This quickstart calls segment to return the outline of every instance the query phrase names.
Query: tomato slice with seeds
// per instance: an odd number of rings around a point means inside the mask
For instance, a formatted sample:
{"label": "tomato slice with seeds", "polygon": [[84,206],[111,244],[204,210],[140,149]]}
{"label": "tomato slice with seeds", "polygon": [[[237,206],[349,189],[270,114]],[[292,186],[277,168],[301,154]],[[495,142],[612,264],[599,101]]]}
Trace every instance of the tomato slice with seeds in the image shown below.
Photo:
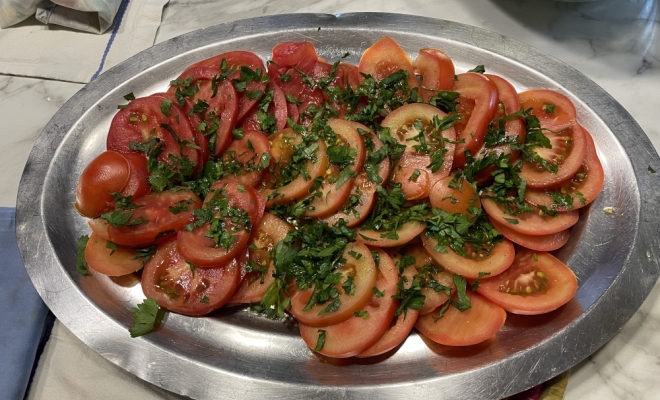
{"label": "tomato slice with seeds", "polygon": [[447,309],[443,316],[436,321],[437,313],[430,313],[419,318],[415,327],[421,334],[437,343],[450,346],[468,346],[480,343],[492,337],[501,329],[506,319],[506,313],[503,309],[469,290],[466,294],[469,298],[471,303],[471,308],[463,312],[452,306]]}
{"label": "tomato slice with seeds", "polygon": [[460,179],[454,184],[452,184],[455,176],[451,175],[437,181],[431,190],[429,198],[430,203],[433,208],[438,208],[450,213],[459,213],[470,217],[473,215],[470,211],[471,208],[481,208],[481,203],[475,187],[465,179]]}
{"label": "tomato slice with seeds", "polygon": [[172,239],[158,247],[154,256],[146,264],[142,273],[141,287],[146,297],[153,298],[162,307],[171,311],[191,316],[204,315],[220,307],[226,303],[235,291],[240,279],[241,269],[238,260],[234,259],[217,268],[195,268],[178,252],[176,240]]}
{"label": "tomato slice with seeds", "polygon": [[529,249],[539,251],[552,251],[560,248],[565,245],[570,237],[570,229],[566,229],[557,233],[544,235],[527,235],[516,231],[508,226],[510,224],[502,224],[491,218],[490,221],[495,228],[505,237],[514,243],[515,243]]}
{"label": "tomato slice with seeds", "polygon": [[[88,223],[93,232],[105,239],[124,246],[138,246],[152,244],[158,239],[172,234],[183,229],[184,226],[194,221],[193,209],[200,207],[202,203],[198,196],[191,191],[186,189],[175,191],[166,191],[159,193],[151,193],[133,201],[137,208],[121,212],[131,214],[128,223],[144,220],[145,222],[132,226],[111,227],[104,219],[92,219]],[[172,211],[176,208],[176,212]]]}
{"label": "tomato slice with seeds", "polygon": [[[372,296],[372,290],[377,280],[378,270],[369,249],[363,243],[353,242],[346,246],[343,257],[347,262],[336,271],[343,275],[336,287],[340,294],[338,298],[341,303],[337,311],[327,312],[322,311],[330,304],[313,304],[310,309],[304,310],[313,293],[313,288],[296,292],[291,298],[291,306],[290,311],[300,324],[312,327],[320,327],[332,325],[345,321],[354,315],[354,311],[362,309],[369,301]],[[351,276],[354,286],[354,290],[352,295],[345,293],[341,285]]]}
{"label": "tomato slice with seeds", "polygon": [[431,97],[439,90],[452,90],[455,82],[455,68],[452,59],[442,51],[432,48],[420,49],[418,56],[413,63],[413,67],[416,73],[422,77],[420,94],[427,103]]}
{"label": "tomato slice with seeds", "polygon": [[[338,164],[330,163],[321,186],[318,190],[319,195],[315,195],[304,215],[314,218],[322,218],[327,217],[337,212],[348,198],[353,188],[353,184],[358,171],[361,171],[365,161],[366,151],[363,138],[351,122],[339,119],[329,119],[326,123],[337,136],[337,143],[327,148],[327,153],[337,153],[334,149],[342,149],[346,152],[354,152],[355,154],[350,164]],[[347,171],[353,173],[350,175],[343,175]],[[342,155],[334,157],[343,160]]]}
{"label": "tomato slice with seeds", "polygon": [[107,151],[102,153],[92,160],[84,169],[79,179],[76,190],[76,199],[74,206],[81,215],[91,218],[97,217],[103,213],[114,209],[114,198],[111,193],[115,192],[119,193],[125,188],[131,175],[131,168],[129,163],[125,157],[118,153],[113,151]]}
{"label": "tomato slice with seeds", "polygon": [[269,213],[265,213],[259,224],[256,226],[249,244],[249,261],[257,265],[262,268],[268,268],[263,274],[259,271],[255,270],[247,273],[235,293],[229,301],[230,304],[236,304],[255,303],[260,301],[268,288],[275,280],[272,274],[276,270],[273,261],[269,259],[268,254],[281,241],[285,238],[288,233],[294,229],[292,226],[283,220]]}
{"label": "tomato slice with seeds", "polygon": [[222,161],[234,171],[231,177],[234,181],[247,186],[256,187],[260,184],[264,170],[270,167],[271,161],[269,141],[265,135],[258,131],[252,130],[244,130],[242,139],[234,139],[228,148],[221,157]]}
{"label": "tomato slice with seeds", "polygon": [[176,166],[171,157],[181,158],[185,157],[196,166],[201,163],[200,156],[195,148],[183,145],[184,142],[195,143],[195,134],[186,115],[174,101],[168,109],[169,116],[160,109],[165,97],[161,94],[156,94],[148,97],[138,98],[131,101],[126,108],[122,109],[114,116],[109,129],[106,143],[107,149],[121,153],[137,152],[130,149],[130,143],[140,143],[153,137],[159,139],[159,144],[163,146],[157,158],[162,162]]}
{"label": "tomato slice with seeds", "polygon": [[364,306],[358,307],[356,311],[366,313],[364,317],[353,314],[350,318],[340,323],[329,326],[319,327],[310,327],[303,324],[299,324],[301,336],[307,345],[312,349],[317,346],[320,331],[324,330],[325,340],[323,347],[317,353],[334,358],[345,358],[354,356],[359,354],[373,345],[384,335],[395,314],[397,302],[391,297],[397,293],[397,285],[399,278],[397,270],[392,260],[384,251],[376,249],[379,259],[378,275],[375,286],[383,295],[379,296],[372,294],[368,303]]}
{"label": "tomato slice with seeds", "polygon": [[436,182],[449,174],[453,162],[456,134],[453,127],[436,132],[434,127],[434,121],[440,121],[448,115],[434,107],[427,104],[416,103],[405,105],[393,111],[382,121],[381,126],[390,129],[390,134],[407,148],[395,164],[393,171],[392,181],[401,184],[406,199],[410,200],[423,198],[428,196],[431,188]]}
{"label": "tomato slice with seeds", "polygon": [[397,72],[402,69],[408,73],[408,85],[411,89],[419,86],[413,68],[412,63],[407,53],[391,38],[384,36],[364,51],[360,60],[358,67],[360,73],[371,75],[376,81],[380,81]]}
{"label": "tomato slice with seeds", "polygon": [[553,256],[545,252],[537,252],[526,249],[520,249],[511,268],[504,273],[496,277],[482,279],[477,292],[506,310],[515,314],[533,315],[546,313],[554,310],[565,304],[573,298],[578,288],[577,279],[569,267]]}
{"label": "tomato slice with seeds", "polygon": [[129,274],[139,270],[143,267],[142,261],[139,257],[140,251],[130,247],[112,245],[112,243],[102,238],[96,234],[92,233],[89,238],[85,251],[85,259],[92,270],[108,276],[121,276]]}
{"label": "tomato slice with seeds", "polygon": [[537,210],[523,213],[515,216],[505,213],[505,209],[494,200],[489,198],[482,198],[482,206],[492,220],[502,225],[505,225],[515,231],[527,235],[536,236],[556,234],[573,226],[579,220],[579,214],[577,210],[559,213],[555,216],[550,216]]}
{"label": "tomato slice with seeds", "polygon": [[434,250],[438,243],[435,239],[422,235],[422,239],[424,247],[434,260],[441,265],[447,270],[462,276],[468,279],[478,279],[480,273],[488,273],[492,276],[498,275],[511,266],[515,256],[515,250],[513,244],[505,238],[500,242],[494,244],[488,251],[484,250],[475,251],[472,246],[466,246],[465,251],[468,257],[464,257],[458,254],[447,246],[445,252],[441,252]]}
{"label": "tomato slice with seeds", "polygon": [[469,151],[474,157],[483,145],[483,141],[490,123],[494,117],[497,110],[498,93],[495,84],[482,74],[469,72],[458,75],[453,90],[461,94],[458,100],[457,113],[461,115],[461,119],[454,126],[456,130],[457,140],[453,164],[453,168],[460,168],[464,166],[467,160],[465,152]]}
{"label": "tomato slice with seeds", "polygon": [[203,207],[214,215],[200,226],[196,226],[191,230],[183,230],[177,233],[178,250],[187,260],[200,267],[217,267],[226,263],[231,259],[235,257],[246,247],[255,218],[256,206],[255,198],[251,194],[243,185],[231,180],[221,180],[213,184],[209,193],[205,199]]}
{"label": "tomato slice with seeds", "polygon": [[569,179],[558,186],[545,189],[530,188],[525,191],[525,200],[530,203],[537,206],[544,206],[557,211],[567,211],[569,206],[562,204],[557,204],[553,196],[559,195],[563,197],[570,196],[572,199],[570,208],[573,210],[581,208],[591,203],[598,195],[602,189],[604,184],[604,171],[601,163],[597,155],[595,145],[590,134],[585,129],[585,135],[587,146],[585,160],[575,174]]}

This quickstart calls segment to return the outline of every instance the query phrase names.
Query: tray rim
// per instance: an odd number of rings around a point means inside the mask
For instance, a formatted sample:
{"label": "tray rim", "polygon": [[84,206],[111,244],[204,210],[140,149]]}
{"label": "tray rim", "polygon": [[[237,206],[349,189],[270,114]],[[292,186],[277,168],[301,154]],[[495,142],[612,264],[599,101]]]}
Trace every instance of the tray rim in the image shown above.
{"label": "tray rim", "polygon": [[[639,290],[633,294],[631,300],[602,333],[600,339],[589,343],[587,353],[557,362],[551,375],[537,374],[525,380],[507,385],[511,394],[546,380],[581,361],[607,342],[636,311],[652,289],[660,274],[660,264],[644,252],[658,247],[659,239],[653,239],[653,227],[660,219],[651,212],[659,202],[660,195],[650,189],[658,186],[660,179],[644,172],[651,161],[660,161],[649,139],[623,107],[591,80],[573,68],[551,56],[521,42],[487,30],[454,22],[410,15],[381,13],[349,13],[345,14],[286,14],[253,18],[229,22],[191,32],[168,40],[143,51],[105,72],[96,80],[89,83],[64,104],[43,130],[31,152],[20,183],[17,200],[16,227],[19,248],[28,273],[40,295],[59,319],[62,304],[45,285],[39,274],[39,261],[43,262],[30,248],[36,234],[40,243],[47,240],[42,215],[44,172],[48,170],[51,158],[72,122],[82,117],[88,109],[86,99],[106,95],[108,86],[145,69],[168,60],[167,54],[191,51],[218,41],[246,36],[252,26],[273,23],[283,30],[290,26],[296,26],[295,30],[307,30],[312,28],[345,29],[353,24],[352,30],[362,20],[369,20],[371,25],[429,35],[427,28],[434,25],[437,36],[444,31],[468,30],[472,41],[462,41],[524,64],[561,83],[559,75],[563,73],[577,80],[579,91],[587,94],[579,98],[606,122],[611,119],[612,113],[627,123],[627,133],[635,138],[625,146],[626,155],[637,154],[629,158],[635,173],[640,201],[640,217],[635,239],[621,272],[600,298],[572,324],[584,326],[599,319],[599,312],[592,312],[602,304],[611,305],[620,289],[633,282]],[[291,396],[303,396],[310,390],[320,390],[324,396],[342,395],[387,394],[372,387],[327,388],[313,387],[294,387],[276,382],[258,381],[257,387],[285,387]],[[189,388],[171,387],[166,380],[156,381],[153,374],[147,375],[112,355],[101,354],[107,359],[141,378],[178,393],[196,396],[202,394]],[[99,342],[65,323],[85,344],[100,353]],[[650,261],[647,268],[648,276],[636,280],[629,265]],[[412,395],[408,386],[403,392],[396,388],[388,388],[387,396]],[[155,351],[165,351],[142,337],[132,341],[145,344]],[[433,381],[416,386],[424,393],[437,387]],[[540,65],[526,62],[535,57],[541,58],[547,63]],[[543,346],[537,346],[534,353],[543,354]],[[167,355],[172,362],[181,357],[175,355]],[[618,139],[623,139],[623,133],[613,132]],[[95,308],[89,299],[85,298],[88,307]],[[524,52],[513,57],[513,49]],[[50,250],[47,245],[38,252],[43,258],[43,249]],[[243,380],[242,385],[256,383]],[[51,263],[58,261],[49,254]]]}

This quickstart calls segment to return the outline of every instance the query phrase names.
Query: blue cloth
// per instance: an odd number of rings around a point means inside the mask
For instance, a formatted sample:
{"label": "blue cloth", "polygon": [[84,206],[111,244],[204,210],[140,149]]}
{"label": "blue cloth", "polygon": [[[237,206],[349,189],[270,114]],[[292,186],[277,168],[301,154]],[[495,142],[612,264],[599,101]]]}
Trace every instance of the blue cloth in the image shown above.
{"label": "blue cloth", "polygon": [[48,309],[39,296],[26,272],[18,250],[15,231],[15,209],[0,207],[0,372],[0,396],[4,399],[23,399],[31,374],[48,315]]}

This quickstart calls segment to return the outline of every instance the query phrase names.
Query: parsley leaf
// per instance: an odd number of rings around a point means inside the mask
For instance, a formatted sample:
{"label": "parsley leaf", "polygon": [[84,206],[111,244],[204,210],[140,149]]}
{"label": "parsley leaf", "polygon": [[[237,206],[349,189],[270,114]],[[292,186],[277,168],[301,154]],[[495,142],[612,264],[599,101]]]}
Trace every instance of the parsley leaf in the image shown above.
{"label": "parsley leaf", "polygon": [[85,235],[79,237],[77,241],[77,248],[76,271],[82,275],[88,275],[88,266],[87,262],[85,258],[85,251],[87,244],[89,240],[89,236]]}
{"label": "parsley leaf", "polygon": [[154,328],[162,319],[164,313],[153,298],[147,298],[142,303],[137,305],[137,308],[132,308],[133,320],[130,328],[129,329],[130,335],[134,338],[151,332]]}

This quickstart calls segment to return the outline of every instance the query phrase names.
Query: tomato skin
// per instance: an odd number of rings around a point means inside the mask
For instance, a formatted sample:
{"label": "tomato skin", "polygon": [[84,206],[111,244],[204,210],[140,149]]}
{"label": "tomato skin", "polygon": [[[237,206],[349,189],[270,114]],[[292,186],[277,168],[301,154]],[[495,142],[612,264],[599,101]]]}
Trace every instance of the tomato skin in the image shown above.
{"label": "tomato skin", "polygon": [[[578,288],[577,279],[569,267],[548,253],[544,252],[537,252],[526,249],[520,249],[514,262],[509,270],[497,277],[490,277],[482,279],[477,291],[486,298],[508,311],[516,314],[533,315],[546,313],[554,310],[565,304],[573,298]],[[508,293],[501,288],[514,289],[518,288],[523,291],[530,289],[529,295]],[[538,288],[529,285],[539,284]],[[522,286],[516,287],[518,283]]]}
{"label": "tomato skin", "polygon": [[218,268],[192,268],[178,251],[176,241],[172,239],[159,246],[153,258],[146,263],[142,275],[142,289],[146,297],[154,298],[160,307],[182,314],[192,316],[204,315],[224,305],[233,294],[239,282],[241,269],[237,260],[233,259]]}
{"label": "tomato skin", "polygon": [[[290,114],[284,93],[280,86],[272,81],[268,83],[267,89],[271,89],[273,92],[273,98],[267,109],[268,114],[273,114],[276,120],[275,131],[283,130],[286,126],[287,122],[287,117],[289,117],[296,122],[298,121],[298,109],[293,105],[292,111],[295,110],[295,115]],[[264,130],[258,116],[259,108],[255,108],[247,114],[241,123],[241,127],[245,130],[255,130],[267,134],[271,133]]]}
{"label": "tomato skin", "polygon": [[[253,171],[243,171],[233,176],[232,179],[244,185],[255,187],[260,184],[263,174],[263,169],[259,170],[258,166],[264,153],[270,155],[271,151],[267,136],[256,130],[244,130],[242,138],[233,140],[230,145],[221,158],[223,161],[230,162],[234,161],[243,165],[244,167]],[[271,164],[269,162],[266,168]]]}
{"label": "tomato skin", "polygon": [[395,348],[405,341],[414,327],[420,314],[418,310],[408,309],[406,313],[401,313],[397,318],[393,325],[391,324],[381,338],[373,345],[355,356],[359,358],[364,358],[371,357],[383,354]]}
{"label": "tomato skin", "polygon": [[381,80],[400,70],[405,70],[408,74],[408,84],[411,89],[419,86],[413,68],[412,63],[407,53],[391,38],[384,36],[364,51],[359,63],[358,68],[360,73],[372,75],[377,81]]}
{"label": "tomato skin", "polygon": [[573,198],[572,209],[575,210],[583,207],[591,203],[598,195],[602,189],[604,184],[604,171],[601,163],[597,155],[595,145],[590,134],[585,129],[585,136],[587,144],[585,159],[578,171],[569,179],[558,186],[545,189],[540,189],[530,188],[525,191],[525,200],[531,204],[537,206],[541,205],[557,211],[567,211],[566,206],[557,206],[549,192],[561,193],[563,195],[569,194]]}
{"label": "tomato skin", "polygon": [[[353,274],[353,282],[355,286],[353,295],[344,294],[343,289],[338,285],[341,304],[338,310],[318,315],[328,304],[314,305],[308,310],[303,310],[312,295],[312,289],[296,292],[291,298],[291,307],[290,312],[298,321],[302,325],[306,325],[310,327],[320,327],[332,325],[345,321],[353,316],[353,312],[362,308],[367,304],[372,296],[372,289],[376,282],[378,274],[378,270],[369,249],[363,244],[358,242],[352,242],[346,246],[343,257],[348,262],[338,270],[346,274]],[[350,252],[355,252],[362,255],[359,259],[355,259]]]}
{"label": "tomato skin", "polygon": [[108,276],[121,276],[129,274],[139,270],[143,267],[141,259],[136,258],[140,251],[127,247],[119,246],[114,250],[107,247],[108,241],[92,233],[89,238],[85,251],[85,259],[92,270]]}
{"label": "tomato skin", "polygon": [[121,192],[121,197],[132,197],[132,199],[137,199],[147,194],[152,190],[148,180],[149,175],[150,175],[147,169],[147,160],[145,156],[135,153],[127,153],[122,155],[128,161],[130,168],[130,174],[128,182]]}
{"label": "tomato skin", "polygon": [[358,308],[358,311],[365,311],[369,314],[366,319],[355,315],[340,323],[329,326],[315,328],[299,324],[301,337],[310,348],[315,348],[320,330],[325,330],[325,343],[322,349],[317,352],[323,355],[335,358],[345,358],[354,356],[359,354],[373,345],[384,335],[394,316],[398,303],[391,297],[397,293],[397,285],[399,278],[397,270],[392,260],[384,251],[377,249],[379,259],[378,276],[375,286],[384,294],[381,298],[372,295],[368,303],[363,307]]}
{"label": "tomato skin", "polygon": [[570,228],[553,234],[531,236],[533,235],[526,235],[518,232],[508,226],[510,224],[502,224],[490,218],[490,221],[495,229],[496,229],[505,237],[509,240],[528,249],[539,251],[552,251],[560,248],[565,245],[570,237]]}
{"label": "tomato skin", "polygon": [[[145,218],[148,222],[133,226],[124,226],[117,228],[111,227],[102,219],[91,219],[88,223],[93,232],[105,239],[124,246],[138,246],[151,244],[163,236],[181,230],[186,225],[194,221],[193,208],[202,206],[201,200],[190,190],[181,190],[176,192],[166,191],[159,193],[151,193],[135,200],[134,204],[139,207],[129,211],[133,213],[129,221],[133,221],[141,218]],[[179,202],[184,203],[190,202],[187,209],[175,214],[169,212],[169,207],[174,206]]]}
{"label": "tomato skin", "polygon": [[[453,163],[453,168],[462,168],[466,162],[465,151],[470,151],[472,155],[476,155],[479,150],[483,145],[483,141],[489,124],[494,117],[497,110],[498,91],[496,86],[487,77],[477,73],[464,73],[458,75],[453,90],[460,93],[459,102],[459,112],[463,119],[455,125],[457,137],[456,141],[464,141],[456,145]],[[460,108],[464,104],[474,105],[467,108]]]}
{"label": "tomato skin", "polygon": [[374,247],[394,247],[402,245],[409,242],[414,238],[422,233],[426,227],[426,223],[414,221],[410,221],[403,224],[396,232],[398,239],[382,237],[386,232],[381,232],[373,230],[368,230],[360,229],[358,232],[357,240]]}
{"label": "tomato skin", "polygon": [[416,73],[422,77],[421,94],[425,102],[428,102],[430,98],[434,95],[436,90],[452,90],[454,86],[455,68],[453,62],[450,57],[443,52],[439,50],[431,48],[420,49],[418,56],[413,63],[413,67]]}
{"label": "tomato skin", "polygon": [[76,190],[76,201],[74,205],[77,211],[82,215],[90,218],[94,218],[114,208],[114,198],[111,193],[113,192],[120,193],[128,183],[131,171],[129,161],[119,153],[112,151],[107,151],[102,153],[93,160],[85,168],[80,176]]}
{"label": "tomato skin", "polygon": [[[555,217],[548,216],[537,211],[532,211],[514,216],[505,213],[495,200],[488,198],[482,198],[481,201],[484,209],[492,220],[513,230],[521,234],[534,236],[549,235],[557,233],[567,229],[574,225],[579,220],[579,212],[576,210],[558,213]],[[508,219],[517,221],[516,225],[506,220]]]}
{"label": "tomato skin", "polygon": [[463,312],[450,305],[443,317],[435,322],[436,313],[430,313],[419,318],[415,327],[421,334],[437,343],[450,346],[468,346],[480,343],[494,336],[504,324],[506,317],[506,313],[503,309],[480,296],[468,290],[466,294],[471,300],[471,308]]}
{"label": "tomato skin", "polygon": [[469,279],[478,279],[480,272],[486,272],[493,276],[497,275],[505,271],[510,266],[514,259],[515,255],[515,250],[513,245],[509,240],[505,239],[495,244],[486,257],[476,259],[463,257],[453,251],[451,248],[447,247],[445,253],[437,252],[434,249],[437,244],[437,240],[421,235],[424,247],[434,260],[441,265],[447,270]]}
{"label": "tomato skin", "polygon": [[295,67],[308,74],[311,72],[318,60],[317,54],[313,44],[310,42],[282,42],[274,47],[272,50],[272,57],[271,59],[276,69],[287,69],[290,67]]}

